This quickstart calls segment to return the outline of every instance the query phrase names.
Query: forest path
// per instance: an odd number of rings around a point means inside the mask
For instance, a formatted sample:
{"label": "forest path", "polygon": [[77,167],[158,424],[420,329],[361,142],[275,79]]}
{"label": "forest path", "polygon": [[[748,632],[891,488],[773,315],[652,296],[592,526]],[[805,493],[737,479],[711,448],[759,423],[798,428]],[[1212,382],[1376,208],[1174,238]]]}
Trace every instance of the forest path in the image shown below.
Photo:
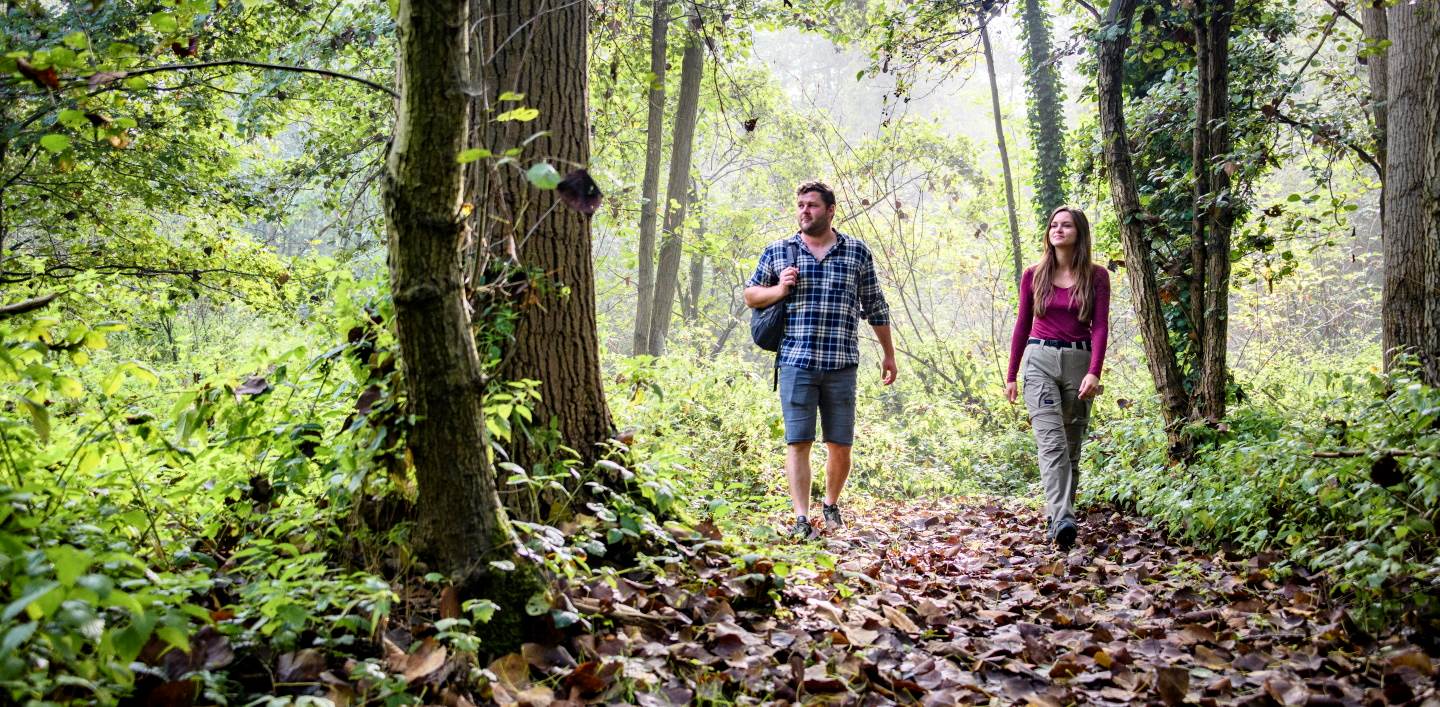
{"label": "forest path", "polygon": [[[833,569],[789,568],[779,610],[747,609],[746,597],[775,586],[772,561],[750,557],[743,569],[714,574],[705,587],[664,580],[598,589],[615,629],[583,637],[573,646],[587,663],[562,671],[531,658],[531,665],[566,677],[572,699],[585,699],[572,675],[600,671],[606,683],[623,674],[641,705],[700,701],[865,704],[903,703],[1090,704],[1440,704],[1433,661],[1406,635],[1368,636],[1342,610],[1322,607],[1319,588],[1296,575],[1282,580],[1264,558],[1235,558],[1172,545],[1141,521],[1118,513],[1092,512],[1081,518],[1081,543],[1066,553],[1045,542],[1040,513],[1010,501],[982,500],[918,501],[846,516],[850,526],[816,540],[835,560]],[[576,601],[594,606],[594,595]]]}

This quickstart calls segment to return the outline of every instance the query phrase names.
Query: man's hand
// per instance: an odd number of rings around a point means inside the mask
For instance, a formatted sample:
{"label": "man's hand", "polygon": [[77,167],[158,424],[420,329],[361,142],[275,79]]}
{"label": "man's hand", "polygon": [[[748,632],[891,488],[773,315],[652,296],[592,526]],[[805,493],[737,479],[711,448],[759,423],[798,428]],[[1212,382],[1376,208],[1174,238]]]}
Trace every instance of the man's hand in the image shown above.
{"label": "man's hand", "polygon": [[1017,398],[1018,388],[1016,381],[1008,381],[1005,385],[1005,395],[1007,400],[1010,404],[1014,404]]}
{"label": "man's hand", "polygon": [[893,383],[898,375],[898,371],[895,359],[893,355],[889,356],[885,356],[882,360],[882,383],[887,386]]}
{"label": "man's hand", "polygon": [[1088,374],[1083,378],[1078,391],[1078,397],[1082,400],[1090,400],[1103,391],[1103,386],[1100,385],[1098,376],[1092,374]]}
{"label": "man's hand", "polygon": [[779,284],[785,287],[788,294],[789,289],[795,286],[798,281],[798,268],[794,266],[790,266],[780,273]]}

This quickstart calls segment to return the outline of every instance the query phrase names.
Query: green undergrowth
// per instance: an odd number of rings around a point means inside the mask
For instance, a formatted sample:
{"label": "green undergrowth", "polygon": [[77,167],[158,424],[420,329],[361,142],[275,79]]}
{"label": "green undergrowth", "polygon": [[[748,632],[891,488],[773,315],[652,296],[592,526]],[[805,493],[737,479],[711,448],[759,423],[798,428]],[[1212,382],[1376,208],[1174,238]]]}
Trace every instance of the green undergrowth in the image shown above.
{"label": "green undergrowth", "polygon": [[[118,322],[91,320],[65,296],[39,313],[0,323],[0,703],[108,704],[128,698],[142,702],[247,704],[256,695],[323,696],[358,703],[407,704],[434,701],[436,687],[400,680],[384,639],[410,652],[421,634],[441,636],[453,653],[492,654],[485,632],[497,604],[484,597],[469,598],[459,616],[439,616],[446,578],[428,572],[409,552],[410,515],[405,509],[414,492],[401,443],[406,427],[382,289],[340,273],[330,283],[334,303],[287,336],[249,351],[225,336],[195,341],[191,356],[172,363],[147,356],[145,332]],[[542,561],[549,586],[527,603],[526,611],[553,631],[575,631],[581,619],[560,599],[563,588],[578,581],[615,581],[635,567],[662,564],[696,533],[688,528],[675,464],[633,464],[634,454],[604,469],[628,482],[571,496],[567,518],[554,524],[516,522],[529,557]],[[491,400],[488,423],[499,445],[525,421],[523,386]],[[549,480],[512,472],[504,482],[523,493],[554,493]]]}
{"label": "green undergrowth", "polygon": [[[669,466],[687,489],[690,508],[701,513],[748,515],[752,511],[779,513],[788,508],[783,465],[785,446],[783,423],[768,361],[757,361],[729,351],[713,357],[675,350],[660,360],[645,356],[617,361],[609,395],[618,424],[626,425],[647,464]],[[1038,477],[1031,436],[1019,410],[1004,404],[999,386],[988,392],[993,398],[977,398],[952,390],[926,391],[913,371],[904,371],[894,386],[881,386],[878,366],[868,360],[861,364],[851,474],[847,491],[882,498],[1026,493]],[[816,486],[823,484],[824,444],[817,443],[811,455]]]}
{"label": "green undergrowth", "polygon": [[1389,375],[1357,368],[1354,358],[1272,366],[1241,383],[1241,396],[1220,426],[1197,431],[1206,440],[1195,460],[1187,466],[1173,465],[1165,458],[1166,441],[1155,410],[1138,410],[1098,428],[1087,452],[1082,495],[1091,501],[1112,503],[1152,518],[1169,533],[1192,543],[1247,553],[1272,552],[1284,559],[1278,570],[1318,575],[1336,601],[1347,604],[1359,619],[1373,626],[1396,618],[1428,624],[1440,613],[1440,556],[1436,552],[1440,505],[1440,391],[1420,385],[1406,369]]}

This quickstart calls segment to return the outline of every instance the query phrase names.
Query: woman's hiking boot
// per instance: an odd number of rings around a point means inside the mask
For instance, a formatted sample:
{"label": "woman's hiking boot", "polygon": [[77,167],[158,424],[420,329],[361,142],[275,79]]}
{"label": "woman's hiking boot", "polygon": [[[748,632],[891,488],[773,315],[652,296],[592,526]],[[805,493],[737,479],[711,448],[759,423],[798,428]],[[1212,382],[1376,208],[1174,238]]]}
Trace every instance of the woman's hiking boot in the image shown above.
{"label": "woman's hiking boot", "polygon": [[819,530],[812,526],[806,517],[802,516],[797,518],[796,523],[791,534],[794,539],[802,541],[810,540],[819,536]]}
{"label": "woman's hiking boot", "polygon": [[1072,519],[1064,518],[1059,521],[1056,525],[1054,535],[1054,539],[1057,546],[1063,550],[1069,550],[1074,546],[1078,532],[1078,527]]}
{"label": "woman's hiking boot", "polygon": [[827,529],[841,529],[845,527],[838,504],[822,504],[822,513]]}

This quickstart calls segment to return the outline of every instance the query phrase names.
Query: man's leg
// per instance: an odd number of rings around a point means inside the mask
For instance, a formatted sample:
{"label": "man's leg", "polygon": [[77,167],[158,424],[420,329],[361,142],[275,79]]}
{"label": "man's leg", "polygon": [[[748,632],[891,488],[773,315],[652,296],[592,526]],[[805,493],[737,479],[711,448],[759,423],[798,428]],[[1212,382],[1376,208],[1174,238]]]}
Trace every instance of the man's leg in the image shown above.
{"label": "man's leg", "polygon": [[797,517],[808,517],[811,491],[812,475],[810,460],[811,442],[806,441],[787,444],[785,466],[793,508]]}
{"label": "man's leg", "polygon": [[851,445],[832,442],[827,442],[828,457],[826,467],[825,503],[829,505],[837,505],[839,497],[848,478],[851,467]]}
{"label": "man's leg", "polygon": [[828,454],[826,469],[825,504],[822,509],[827,527],[834,529],[842,528],[844,524],[838,505],[838,501],[851,469],[851,446],[853,442],[856,398],[857,367],[852,366],[841,370],[826,372],[820,390],[818,407]]}
{"label": "man's leg", "polygon": [[812,475],[810,464],[810,451],[814,440],[816,411],[819,394],[815,373],[790,366],[780,366],[778,385],[787,443],[785,469],[794,511],[796,515],[795,536],[803,538],[813,538],[817,532],[809,524],[809,504]]}

